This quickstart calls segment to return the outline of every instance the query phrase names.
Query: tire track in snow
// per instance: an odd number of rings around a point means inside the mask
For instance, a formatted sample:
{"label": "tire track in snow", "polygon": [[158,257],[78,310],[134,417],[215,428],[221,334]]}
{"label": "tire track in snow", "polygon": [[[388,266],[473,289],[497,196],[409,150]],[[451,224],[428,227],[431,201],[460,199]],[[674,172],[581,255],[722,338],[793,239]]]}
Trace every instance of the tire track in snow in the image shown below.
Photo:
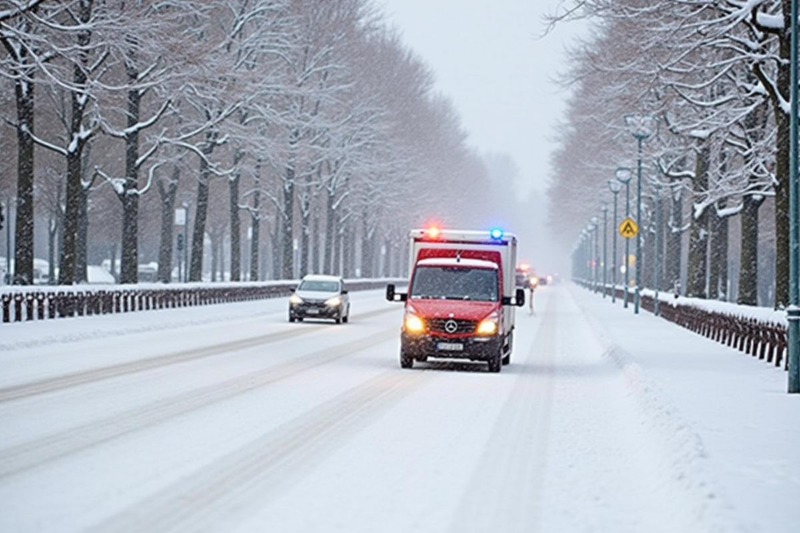
{"label": "tire track in snow", "polygon": [[[167,366],[189,362],[209,357],[252,348],[260,345],[289,339],[324,330],[318,329],[294,328],[219,344],[186,350],[173,353],[75,373],[12,386],[0,389],[0,404],[70,388],[95,382],[157,369]],[[362,319],[369,318],[396,311],[396,308],[386,308],[363,313],[355,316]]]}
{"label": "tire track in snow", "polygon": [[258,372],[251,373],[180,394],[95,421],[5,449],[0,449],[0,479],[32,469],[63,457],[167,421],[171,419],[238,396],[292,377],[360,351],[394,339],[397,335],[397,329],[393,327],[364,338],[316,351],[295,360],[285,362]]}
{"label": "tire track in snow", "polygon": [[89,531],[106,532],[212,531],[231,528],[234,521],[246,517],[248,508],[262,507],[322,461],[326,457],[398,402],[433,379],[435,374],[427,371],[409,372],[393,370],[374,377],[327,402],[291,420],[193,474],[157,492],[130,508],[93,527]]}
{"label": "tire track in snow", "polygon": [[[555,380],[554,367],[556,344],[558,298],[550,296],[543,320],[526,357],[521,375],[517,379],[488,440],[485,451],[467,487],[450,528],[450,532],[521,531],[529,532],[537,529],[542,488],[541,484],[548,451],[548,438]],[[536,369],[546,369],[545,373],[538,373]]]}

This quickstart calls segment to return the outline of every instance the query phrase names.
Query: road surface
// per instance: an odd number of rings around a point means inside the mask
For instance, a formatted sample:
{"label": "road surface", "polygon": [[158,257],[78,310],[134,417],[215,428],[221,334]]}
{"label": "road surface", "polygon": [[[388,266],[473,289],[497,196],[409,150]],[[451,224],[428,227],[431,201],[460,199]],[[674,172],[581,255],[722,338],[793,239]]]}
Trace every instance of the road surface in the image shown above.
{"label": "road surface", "polygon": [[484,365],[433,362],[402,371],[397,364],[401,307],[383,301],[380,292],[353,293],[352,324],[286,323],[286,300],[139,313],[135,327],[119,327],[121,316],[87,330],[90,318],[49,326],[57,331],[0,344],[0,532],[302,531],[527,531],[708,531],[726,529],[715,508],[713,495],[698,489],[704,480],[676,470],[673,450],[649,419],[622,368],[609,355],[569,288],[554,285],[537,291],[537,317],[519,310],[514,360],[500,375],[488,374]]}

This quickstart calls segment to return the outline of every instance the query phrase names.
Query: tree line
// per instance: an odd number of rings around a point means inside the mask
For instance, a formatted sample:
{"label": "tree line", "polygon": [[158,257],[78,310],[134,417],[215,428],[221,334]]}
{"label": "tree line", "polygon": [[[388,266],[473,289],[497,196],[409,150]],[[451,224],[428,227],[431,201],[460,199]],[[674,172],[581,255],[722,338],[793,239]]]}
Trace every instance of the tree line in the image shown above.
{"label": "tree line", "polygon": [[[563,232],[573,242],[587,211],[596,212],[598,191],[608,191],[606,184],[618,166],[636,167],[636,144],[622,117],[629,113],[653,117],[658,127],[644,144],[644,198],[645,279],[649,283],[655,252],[655,227],[663,228],[663,288],[671,288],[682,278],[687,295],[715,299],[734,299],[728,287],[736,287],[736,299],[742,304],[787,306],[789,283],[789,88],[790,0],[763,0],[752,2],[733,0],[622,0],[611,2],[592,0],[562,3],[547,22],[554,25],[581,18],[591,20],[591,35],[571,50],[571,62],[561,81],[574,90],[552,162],[553,180],[548,193],[560,221],[577,217]],[[664,220],[655,220],[656,203],[663,205]]]}
{"label": "tree line", "polygon": [[[432,215],[457,223],[479,210],[488,175],[482,160],[467,144],[467,136],[450,101],[433,90],[433,75],[423,61],[409,50],[370,0],[0,0],[0,116],[5,124],[0,131],[0,190],[14,205],[14,282],[32,283],[37,250],[48,250],[50,279],[66,285],[87,280],[87,266],[108,258],[121,283],[136,283],[141,262],[156,261],[159,281],[174,280],[179,245],[187,246],[187,280],[197,281],[229,274],[231,280],[281,278],[312,272],[367,276],[402,272],[405,231]],[[175,210],[183,208],[188,212],[185,244],[182,230],[176,233]]]}

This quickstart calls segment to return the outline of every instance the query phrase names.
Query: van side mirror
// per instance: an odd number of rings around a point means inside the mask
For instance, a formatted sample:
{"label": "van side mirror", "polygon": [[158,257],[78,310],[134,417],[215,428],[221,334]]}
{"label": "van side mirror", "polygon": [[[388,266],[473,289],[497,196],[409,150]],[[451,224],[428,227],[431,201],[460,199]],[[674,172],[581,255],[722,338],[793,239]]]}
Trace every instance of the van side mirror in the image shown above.
{"label": "van side mirror", "polygon": [[346,289],[343,289],[341,292],[342,295],[346,295],[350,292]]}
{"label": "van side mirror", "polygon": [[515,296],[513,297],[503,297],[501,303],[505,306],[515,306],[520,307],[524,306],[525,302],[525,293],[523,289],[516,289]]}
{"label": "van side mirror", "polygon": [[388,284],[386,290],[386,297],[387,301],[394,302],[400,301],[401,302],[406,302],[408,294],[404,293],[400,293],[396,292],[396,288],[394,284]]}
{"label": "van side mirror", "polygon": [[519,289],[516,289],[516,293],[515,298],[517,307],[523,307],[525,304],[525,291],[522,289],[517,288]]}

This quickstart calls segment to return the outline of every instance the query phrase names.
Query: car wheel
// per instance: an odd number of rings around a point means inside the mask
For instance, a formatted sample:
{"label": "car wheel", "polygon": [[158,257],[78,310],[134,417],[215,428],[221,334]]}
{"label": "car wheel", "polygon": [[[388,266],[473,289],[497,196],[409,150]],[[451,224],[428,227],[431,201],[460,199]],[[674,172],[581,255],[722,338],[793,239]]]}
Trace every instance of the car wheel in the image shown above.
{"label": "car wheel", "polygon": [[502,358],[502,365],[509,365],[511,361],[511,354],[509,353]]}
{"label": "car wheel", "polygon": [[289,316],[289,321],[290,323],[294,323],[296,320],[293,316]]}
{"label": "car wheel", "polygon": [[401,368],[408,369],[412,368],[414,363],[414,359],[406,354],[401,349],[400,356],[400,364]]}

